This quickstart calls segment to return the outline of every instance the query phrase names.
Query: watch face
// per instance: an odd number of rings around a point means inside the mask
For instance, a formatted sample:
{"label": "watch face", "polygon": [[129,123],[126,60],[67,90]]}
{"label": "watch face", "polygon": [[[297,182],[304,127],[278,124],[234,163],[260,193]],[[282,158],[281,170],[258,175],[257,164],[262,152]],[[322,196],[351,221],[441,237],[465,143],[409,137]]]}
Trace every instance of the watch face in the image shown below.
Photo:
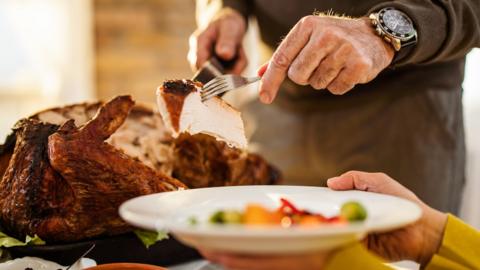
{"label": "watch face", "polygon": [[403,12],[396,10],[391,9],[385,11],[382,15],[382,22],[388,29],[390,33],[396,36],[401,37],[406,37],[414,32],[413,24],[410,19]]}

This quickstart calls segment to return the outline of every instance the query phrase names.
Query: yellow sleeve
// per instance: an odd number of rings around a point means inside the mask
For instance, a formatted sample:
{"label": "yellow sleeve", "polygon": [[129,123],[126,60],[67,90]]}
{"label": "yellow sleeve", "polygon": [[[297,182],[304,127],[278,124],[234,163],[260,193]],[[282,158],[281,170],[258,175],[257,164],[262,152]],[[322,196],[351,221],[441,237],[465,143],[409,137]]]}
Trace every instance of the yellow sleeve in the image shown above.
{"label": "yellow sleeve", "polygon": [[[452,215],[449,214],[441,246],[438,252],[432,259],[424,270],[459,270],[480,269],[480,232],[460,220]],[[384,261],[364,248],[360,243],[356,243],[337,252],[328,263],[326,269],[330,270],[349,269],[390,270],[393,269],[384,264]]]}
{"label": "yellow sleeve", "polygon": [[452,215],[448,215],[448,218],[441,246],[437,254],[432,259],[425,269],[430,270],[451,269],[455,270],[466,269],[480,269],[480,232],[465,223],[459,219]]}
{"label": "yellow sleeve", "polygon": [[335,253],[328,263],[325,269],[328,270],[341,270],[346,269],[353,270],[357,269],[366,270],[364,269],[373,270],[392,270],[392,268],[388,267],[381,259],[367,250],[364,246],[359,243],[357,243],[342,249]]}

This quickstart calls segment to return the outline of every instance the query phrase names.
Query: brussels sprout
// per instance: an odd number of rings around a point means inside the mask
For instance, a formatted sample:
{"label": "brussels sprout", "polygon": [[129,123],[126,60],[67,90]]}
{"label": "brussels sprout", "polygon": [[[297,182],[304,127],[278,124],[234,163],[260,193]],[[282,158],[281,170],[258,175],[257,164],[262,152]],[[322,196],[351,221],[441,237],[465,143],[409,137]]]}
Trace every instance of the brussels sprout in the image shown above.
{"label": "brussels sprout", "polygon": [[358,202],[354,201],[350,201],[343,204],[341,208],[340,215],[342,217],[349,221],[362,221],[366,219],[367,217],[367,212],[365,208]]}
{"label": "brussels sprout", "polygon": [[196,217],[192,216],[188,219],[188,223],[193,226],[198,224],[198,221]]}
{"label": "brussels sprout", "polygon": [[232,210],[228,210],[224,211],[218,211],[211,215],[209,220],[211,223],[220,224],[237,224],[242,223],[243,217],[242,213],[238,211]]}
{"label": "brussels sprout", "polygon": [[215,213],[210,216],[209,221],[212,223],[217,224],[221,224],[225,223],[224,220],[224,211],[216,211]]}
{"label": "brussels sprout", "polygon": [[241,213],[238,211],[225,211],[223,216],[225,223],[236,224],[242,223],[243,217],[242,213]]}

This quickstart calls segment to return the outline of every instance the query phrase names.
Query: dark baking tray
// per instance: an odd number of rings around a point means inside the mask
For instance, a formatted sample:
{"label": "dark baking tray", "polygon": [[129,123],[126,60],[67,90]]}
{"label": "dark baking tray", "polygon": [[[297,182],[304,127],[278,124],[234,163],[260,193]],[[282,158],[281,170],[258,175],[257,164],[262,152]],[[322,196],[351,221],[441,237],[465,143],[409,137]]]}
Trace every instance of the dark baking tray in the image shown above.
{"label": "dark baking tray", "polygon": [[27,256],[39,257],[48,260],[56,262],[62,265],[69,265],[76,261],[79,257],[95,243],[95,248],[85,257],[93,259],[99,264],[119,262],[132,262],[150,264],[162,266],[169,266],[199,259],[200,255],[195,250],[180,243],[172,237],[161,241],[151,246],[147,249],[139,239],[132,233],[105,238],[67,244],[36,246],[13,247],[8,249],[13,258],[19,258]]}

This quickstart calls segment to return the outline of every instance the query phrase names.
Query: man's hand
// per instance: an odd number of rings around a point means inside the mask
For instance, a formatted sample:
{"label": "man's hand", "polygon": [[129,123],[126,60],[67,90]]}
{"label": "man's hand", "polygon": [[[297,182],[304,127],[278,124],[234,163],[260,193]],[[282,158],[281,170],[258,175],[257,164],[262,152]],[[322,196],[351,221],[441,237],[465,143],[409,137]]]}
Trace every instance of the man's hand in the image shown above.
{"label": "man's hand", "polygon": [[334,94],[343,94],[350,90],[357,84],[366,83],[372,80],[393,61],[394,51],[392,47],[375,34],[368,18],[354,19],[312,15],[303,18],[294,26],[286,37],[281,43],[273,55],[263,76],[260,88],[260,100],[265,103],[271,103],[274,99],[282,82],[287,76],[294,82],[300,85],[310,85],[316,89],[327,89]]}
{"label": "man's hand", "polygon": [[380,173],[369,173],[352,171],[328,180],[327,184],[331,189],[338,190],[349,190],[354,189],[391,195],[409,200],[417,204],[422,208],[423,214],[419,221],[409,226],[399,230],[388,233],[369,235],[366,241],[368,248],[374,252],[390,261],[409,260],[413,260],[425,266],[437,251],[441,243],[446,222],[446,214],[440,212],[430,207],[424,203],[413,193],[391,178],[384,174]]}
{"label": "man's hand", "polygon": [[195,70],[201,67],[214,53],[223,60],[230,60],[237,56],[236,63],[230,72],[236,74],[240,74],[245,68],[247,64],[246,56],[242,46],[242,40],[246,31],[246,20],[242,15],[233,9],[225,8],[220,11],[207,26],[205,29],[197,29],[190,37],[189,41],[190,47],[188,55],[188,59],[192,67]]}

